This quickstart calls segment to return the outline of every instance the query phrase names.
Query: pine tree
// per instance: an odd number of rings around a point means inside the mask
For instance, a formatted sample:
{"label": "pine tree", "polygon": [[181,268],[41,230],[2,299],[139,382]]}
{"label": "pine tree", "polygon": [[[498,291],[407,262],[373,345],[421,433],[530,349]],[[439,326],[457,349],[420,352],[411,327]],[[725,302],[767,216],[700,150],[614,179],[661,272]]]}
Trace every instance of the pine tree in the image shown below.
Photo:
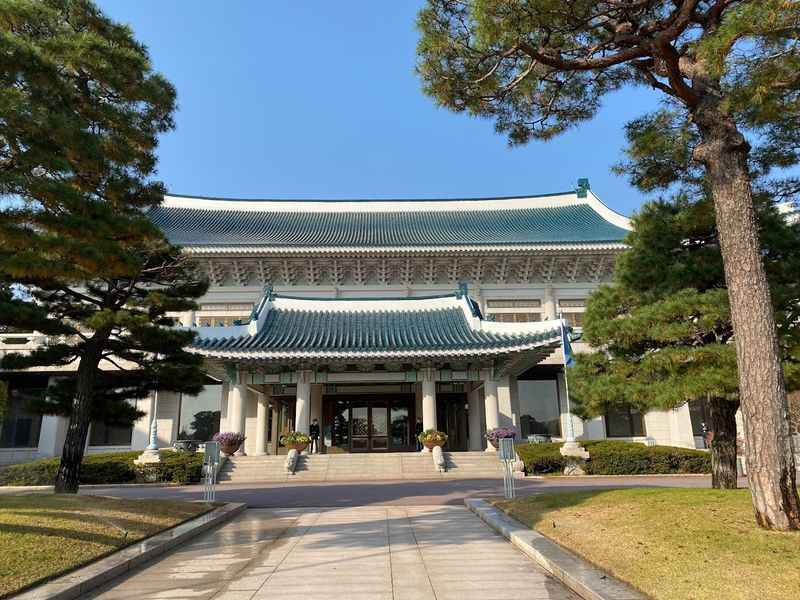
{"label": "pine tree", "polygon": [[658,92],[681,119],[681,131],[690,132],[696,140],[687,159],[702,170],[714,203],[734,331],[750,488],[757,522],[767,529],[800,529],[800,502],[787,417],[787,400],[776,327],[753,206],[753,169],[761,158],[790,165],[798,163],[800,99],[800,3],[783,0],[647,0],[628,2],[605,0],[429,0],[419,15],[418,69],[425,92],[449,109],[492,119],[513,145],[552,137],[596,115],[604,96],[626,85],[645,85]]}
{"label": "pine tree", "polygon": [[[736,459],[736,412],[740,403],[732,322],[712,204],[707,198],[692,202],[682,195],[673,201],[648,202],[633,218],[633,231],[626,239],[629,249],[618,258],[613,285],[602,286],[590,297],[585,315],[584,338],[597,352],[578,355],[571,388],[577,413],[585,417],[599,416],[616,404],[631,404],[641,411],[674,409],[693,399],[707,401],[710,419],[713,488],[737,488]],[[800,339],[797,321],[800,311],[800,255],[795,251],[800,244],[800,227],[786,223],[767,196],[760,196],[757,213],[783,354],[787,365],[800,363],[800,354],[793,354]]]}
{"label": "pine tree", "polygon": [[[0,368],[17,369],[41,365],[75,367],[74,376],[59,381],[41,409],[71,417],[55,485],[58,492],[76,492],[90,419],[99,417],[112,423],[128,422],[137,415],[125,402],[157,387],[197,393],[203,386],[199,358],[182,349],[192,340],[192,332],[175,328],[168,313],[191,309],[207,286],[176,248],[171,246],[147,217],[147,210],[162,201],[164,185],[154,180],[158,135],[172,128],[176,97],[172,85],[152,70],[146,48],[135,40],[129,28],[109,20],[88,0],[13,0],[0,3],[0,250],[0,280],[6,284],[0,296],[0,324],[51,335],[51,343],[28,355],[6,355]],[[12,283],[23,288],[24,294],[10,292]]]}

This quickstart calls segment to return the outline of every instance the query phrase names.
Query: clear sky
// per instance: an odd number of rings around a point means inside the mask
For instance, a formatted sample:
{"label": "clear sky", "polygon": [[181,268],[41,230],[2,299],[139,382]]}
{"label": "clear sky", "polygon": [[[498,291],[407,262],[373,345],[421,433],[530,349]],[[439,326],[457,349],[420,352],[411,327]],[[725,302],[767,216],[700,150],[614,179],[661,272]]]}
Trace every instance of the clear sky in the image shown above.
{"label": "clear sky", "polygon": [[213,0],[99,0],[100,5],[111,18],[130,24],[139,39],[149,46],[155,68],[165,74],[178,88],[177,130],[164,136],[159,151],[159,176],[174,194],[262,198],[370,198],[470,197],[539,194],[573,189],[578,177],[589,177],[593,190],[612,208],[629,215],[645,198],[609,169],[621,158],[624,122],[657,106],[658,95],[647,90],[627,90],[609,97],[596,119],[551,141],[510,149],[503,136],[495,134],[492,123],[439,109],[422,93],[414,69],[417,34],[413,23],[423,0],[302,0]]}

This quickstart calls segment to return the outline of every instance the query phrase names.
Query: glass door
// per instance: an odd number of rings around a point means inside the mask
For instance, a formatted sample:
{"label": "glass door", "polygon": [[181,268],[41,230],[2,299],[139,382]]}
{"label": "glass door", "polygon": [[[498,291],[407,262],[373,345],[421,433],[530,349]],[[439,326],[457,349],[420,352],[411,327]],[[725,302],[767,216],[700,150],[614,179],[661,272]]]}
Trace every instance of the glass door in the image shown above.
{"label": "glass door", "polygon": [[362,452],[369,451],[370,447],[369,439],[370,437],[369,412],[369,407],[367,402],[351,402],[350,408],[351,442],[351,452]]}
{"label": "glass door", "polygon": [[370,407],[370,449],[374,451],[384,451],[388,450],[388,435],[389,415],[388,406],[384,403],[373,403]]}

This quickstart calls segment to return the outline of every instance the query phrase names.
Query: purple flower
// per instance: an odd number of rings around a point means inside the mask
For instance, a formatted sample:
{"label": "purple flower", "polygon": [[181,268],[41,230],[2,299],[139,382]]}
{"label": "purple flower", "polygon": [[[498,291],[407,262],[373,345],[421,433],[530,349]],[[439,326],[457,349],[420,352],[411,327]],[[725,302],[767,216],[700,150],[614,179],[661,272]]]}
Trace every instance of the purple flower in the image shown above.
{"label": "purple flower", "polygon": [[498,441],[499,439],[510,438],[515,438],[517,435],[516,429],[512,427],[499,427],[488,431],[485,435],[486,439],[490,441]]}
{"label": "purple flower", "polygon": [[245,441],[245,437],[242,433],[234,432],[218,432],[213,436],[212,440],[219,443],[222,446],[239,446]]}

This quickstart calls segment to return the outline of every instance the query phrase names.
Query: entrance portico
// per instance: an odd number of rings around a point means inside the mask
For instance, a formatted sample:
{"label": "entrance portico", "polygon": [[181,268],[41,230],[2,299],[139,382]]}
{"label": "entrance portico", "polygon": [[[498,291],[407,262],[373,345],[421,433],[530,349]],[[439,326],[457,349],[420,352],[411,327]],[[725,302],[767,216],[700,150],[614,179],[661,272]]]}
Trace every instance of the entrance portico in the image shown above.
{"label": "entrance portico", "polygon": [[223,375],[228,383],[227,413],[224,428],[245,434],[249,441],[242,450],[256,454],[278,452],[277,437],[290,430],[308,433],[311,419],[318,419],[322,433],[321,443],[325,452],[384,452],[417,450],[416,435],[420,430],[441,429],[449,435],[449,450],[479,449],[484,431],[503,425],[517,426],[513,397],[513,376],[548,357],[559,344],[560,320],[525,323],[500,323],[486,320],[463,289],[452,295],[398,299],[341,300],[294,298],[266,291],[246,324],[224,327],[200,328],[193,350],[205,356],[210,368]]}

